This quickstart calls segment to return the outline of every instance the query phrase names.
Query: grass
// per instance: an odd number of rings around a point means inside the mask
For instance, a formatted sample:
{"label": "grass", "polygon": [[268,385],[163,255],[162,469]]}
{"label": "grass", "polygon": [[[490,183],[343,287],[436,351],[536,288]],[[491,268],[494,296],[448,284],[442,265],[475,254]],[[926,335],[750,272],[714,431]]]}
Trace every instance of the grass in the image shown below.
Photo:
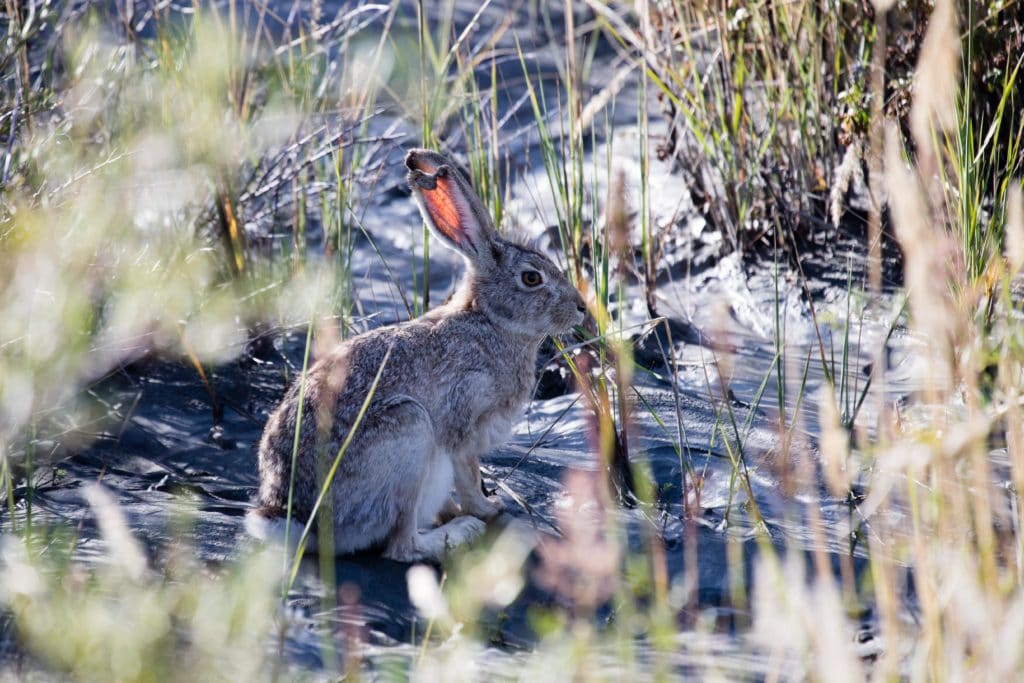
{"label": "grass", "polygon": [[[276,557],[268,552],[240,556],[238,561],[219,569],[198,563],[189,546],[168,547],[160,566],[152,566],[110,494],[94,483],[85,491],[109,548],[105,561],[88,570],[72,558],[76,542],[67,529],[54,529],[50,537],[42,537],[41,530],[5,537],[3,549],[4,602],[20,637],[52,674],[61,673],[83,680],[134,680],[138,681],[264,678],[274,666],[265,643],[275,618]],[[188,527],[190,514],[187,508],[177,511],[176,524]],[[39,676],[30,662],[21,673]]]}
{"label": "grass", "polygon": [[[89,680],[174,680],[305,677],[282,651],[293,626],[288,592],[306,571],[299,558],[241,552],[221,567],[200,562],[186,543],[163,548],[154,563],[102,487],[87,494],[103,543],[102,563],[82,563],[79,530],[34,514],[35,489],[79,449],[97,411],[87,389],[141,357],[179,358],[192,367],[221,420],[216,369],[257,340],[305,325],[304,374],[317,346],[384,322],[362,307],[363,268],[379,273],[394,307],[412,317],[430,309],[431,255],[426,231],[412,224],[408,276],[373,229],[393,147],[424,144],[461,157],[500,229],[510,229],[524,192],[552,196],[555,255],[592,302],[592,324],[559,350],[581,393],[554,421],[581,418],[594,468],[565,473],[565,496],[540,547],[510,530],[435,571],[416,567],[408,575],[410,597],[424,619],[408,647],[367,647],[362,635],[319,623],[323,667],[333,675],[554,678],[670,678],[683,673],[740,678],[1015,678],[1024,670],[1024,520],[1018,494],[1024,487],[1024,362],[1018,273],[1024,261],[1020,27],[1011,3],[904,2],[869,15],[859,3],[717,6],[690,3],[551,5],[486,3],[448,28],[457,3],[369,5],[326,18],[315,3],[291,20],[262,5],[235,3],[194,15],[172,5],[130,17],[105,9],[7,0],[0,75],[0,460],[6,514],[0,564],[4,633],[32,656],[27,669]],[[724,314],[702,337],[697,373],[711,424],[688,424],[683,406],[695,393],[664,307],[675,277],[663,257],[686,228],[653,213],[654,195],[687,190],[723,248],[772,263],[769,359],[744,378],[743,343]],[[868,213],[868,278],[843,259],[847,292],[838,306],[812,296],[803,260],[833,218]],[[502,98],[513,87],[541,163],[529,188],[506,150]],[[327,552],[319,557],[322,616],[357,607]],[[880,241],[896,238],[902,251],[903,283],[896,293],[882,292]],[[530,648],[494,652],[515,609],[529,614]],[[651,186],[657,145],[678,167],[679,187]],[[668,480],[646,448],[657,440],[678,455],[678,480]],[[792,293],[808,311],[813,332],[802,340],[787,321]],[[637,135],[636,173],[620,171],[621,132]],[[723,605],[707,600],[702,566],[722,570]],[[661,364],[633,358],[638,328],[655,340]],[[867,211],[845,205],[855,172],[866,175]],[[615,123],[625,100],[636,92],[636,124]],[[548,604],[521,605],[527,584],[546,590]],[[658,100],[667,114],[662,137],[647,105]],[[915,362],[913,396],[898,385]],[[721,472],[724,502],[707,503]],[[542,38],[526,41],[519,11]],[[758,446],[770,422],[774,452]],[[634,325],[633,296],[649,320]],[[539,68],[546,49],[557,74]],[[612,59],[614,78],[594,73]],[[168,522],[188,528],[187,510]]]}

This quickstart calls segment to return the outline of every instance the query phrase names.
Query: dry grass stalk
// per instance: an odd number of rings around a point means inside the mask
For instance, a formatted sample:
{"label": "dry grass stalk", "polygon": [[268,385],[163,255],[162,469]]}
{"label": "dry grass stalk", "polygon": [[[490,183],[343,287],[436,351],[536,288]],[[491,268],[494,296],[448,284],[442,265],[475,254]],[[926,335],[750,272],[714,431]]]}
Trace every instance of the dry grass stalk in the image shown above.
{"label": "dry grass stalk", "polygon": [[956,102],[959,87],[960,41],[956,8],[951,0],[936,0],[935,5],[922,46],[917,69],[914,92],[914,102],[910,117],[911,130],[917,150],[919,166],[924,177],[929,177],[937,172],[935,154],[938,133],[954,130],[957,125],[957,111]]}
{"label": "dry grass stalk", "polygon": [[881,290],[881,253],[883,192],[882,188],[883,174],[884,137],[883,130],[883,105],[885,85],[885,53],[887,37],[887,7],[891,2],[876,2],[876,14],[875,21],[876,37],[871,59],[871,75],[870,82],[871,100],[870,104],[871,124],[868,161],[869,171],[869,214],[868,237],[869,261],[869,287],[872,295],[877,296]]}
{"label": "dry grass stalk", "polygon": [[567,497],[557,511],[558,524],[564,535],[564,539],[546,541],[539,546],[541,564],[535,574],[538,583],[559,595],[580,615],[592,615],[593,611],[611,597],[617,589],[619,568],[621,559],[619,545],[609,525],[611,500],[601,472],[572,470],[567,473],[564,483]]}
{"label": "dry grass stalk", "polygon": [[858,139],[847,146],[840,164],[835,171],[835,178],[829,193],[829,213],[833,226],[838,228],[842,217],[846,195],[854,181],[863,182],[862,161],[862,142]]}
{"label": "dry grass stalk", "polygon": [[1016,275],[1024,265],[1024,192],[1019,181],[1012,183],[1008,191],[1006,207],[1006,232],[1005,249],[1006,257],[1012,275]]}
{"label": "dry grass stalk", "polygon": [[950,389],[953,378],[953,340],[959,317],[953,306],[947,284],[950,280],[948,265],[955,249],[949,236],[943,230],[937,229],[928,198],[921,186],[919,176],[907,166],[902,157],[900,138],[895,126],[891,124],[886,128],[885,159],[885,175],[894,230],[904,254],[905,283],[909,293],[913,325],[927,342],[925,351],[929,357],[928,367],[932,374],[930,379],[934,386]]}
{"label": "dry grass stalk", "polygon": [[832,388],[827,385],[822,388],[819,398],[819,423],[821,431],[820,446],[825,481],[833,495],[844,498],[849,492],[852,474],[849,469],[849,435],[841,424],[840,415]]}

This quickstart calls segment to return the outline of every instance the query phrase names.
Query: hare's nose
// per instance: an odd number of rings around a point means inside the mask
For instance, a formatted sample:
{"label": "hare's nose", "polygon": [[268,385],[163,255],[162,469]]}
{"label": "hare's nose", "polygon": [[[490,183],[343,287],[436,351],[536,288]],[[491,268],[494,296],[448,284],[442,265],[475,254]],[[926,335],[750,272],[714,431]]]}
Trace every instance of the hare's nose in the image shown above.
{"label": "hare's nose", "polygon": [[582,298],[578,294],[577,299],[577,305],[576,305],[578,312],[582,313],[586,313],[586,307],[585,303]]}

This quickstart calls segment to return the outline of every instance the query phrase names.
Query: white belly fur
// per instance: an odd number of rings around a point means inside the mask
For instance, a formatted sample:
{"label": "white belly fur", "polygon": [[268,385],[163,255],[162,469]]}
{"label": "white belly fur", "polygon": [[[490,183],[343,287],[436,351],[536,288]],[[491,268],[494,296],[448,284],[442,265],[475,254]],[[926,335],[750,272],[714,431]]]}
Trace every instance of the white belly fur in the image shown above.
{"label": "white belly fur", "polygon": [[493,416],[488,420],[480,425],[480,432],[479,441],[476,445],[476,450],[479,455],[482,455],[505,443],[508,439],[512,428],[512,421],[509,417],[501,416]]}
{"label": "white belly fur", "polygon": [[450,455],[445,452],[437,452],[425,472],[421,487],[417,509],[417,522],[419,528],[429,528],[433,526],[440,511],[450,497],[454,482],[452,461]]}

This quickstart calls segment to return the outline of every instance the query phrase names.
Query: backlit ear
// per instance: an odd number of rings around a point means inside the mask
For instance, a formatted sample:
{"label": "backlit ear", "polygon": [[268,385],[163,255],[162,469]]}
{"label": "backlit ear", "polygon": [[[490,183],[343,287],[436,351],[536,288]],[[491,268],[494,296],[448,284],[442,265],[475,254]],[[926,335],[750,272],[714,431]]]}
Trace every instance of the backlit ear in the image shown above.
{"label": "backlit ear", "polygon": [[407,154],[405,162],[409,169],[408,181],[425,220],[435,233],[450,246],[476,261],[485,260],[490,257],[489,243],[494,235],[490,220],[485,209],[461,173],[442,156],[427,150],[412,150]]}

